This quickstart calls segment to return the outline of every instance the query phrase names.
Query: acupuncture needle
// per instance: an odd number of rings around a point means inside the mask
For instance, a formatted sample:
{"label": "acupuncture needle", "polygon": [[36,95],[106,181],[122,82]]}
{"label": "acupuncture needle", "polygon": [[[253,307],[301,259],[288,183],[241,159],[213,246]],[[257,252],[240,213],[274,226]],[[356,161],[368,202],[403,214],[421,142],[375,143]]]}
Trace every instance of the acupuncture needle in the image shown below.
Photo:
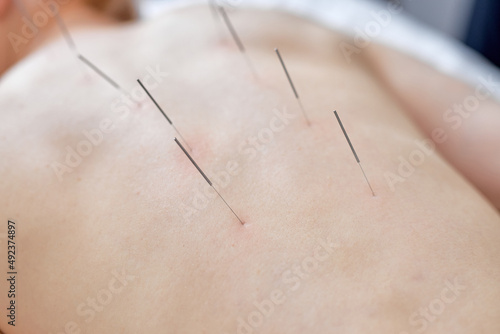
{"label": "acupuncture needle", "polygon": [[218,7],[217,2],[216,0],[208,0],[208,6],[209,6],[212,17],[216,31],[219,36],[220,40],[224,34],[222,30],[222,28],[220,20],[220,15],[218,11]]}
{"label": "acupuncture needle", "polygon": [[125,95],[129,94],[119,85],[101,70],[89,60],[87,58],[80,54],[77,55],[78,59],[79,59],[85,64],[93,70],[106,81],[121,93]]}
{"label": "acupuncture needle", "polygon": [[152,101],[163,115],[168,122],[172,127],[174,130],[180,137],[187,146],[188,147],[190,152],[194,151],[192,149],[185,139],[176,127],[171,120],[163,110],[160,105],[159,105],[155,99],[148,90],[139,79],[137,81],[142,88],[146,93]]}
{"label": "acupuncture needle", "polygon": [[55,15],[56,21],[70,49],[76,53],[77,55],[79,54],[77,50],[76,45],[66,25],[63,20],[58,11],[56,11]]}
{"label": "acupuncture needle", "polygon": [[177,138],[174,138],[174,140],[178,145],[187,157],[195,167],[209,185],[218,195],[225,204],[231,211],[241,224],[242,225],[246,224],[239,218],[239,217],[231,207],[222,196],[214,186],[210,179],[209,179],[203,171],[183,146],[178,140]]}
{"label": "acupuncture needle", "polygon": [[79,59],[86,65],[96,72],[100,76],[111,85],[120,92],[125,95],[129,95],[126,91],[107,75],[88,59],[78,52],[76,45],[67,27],[59,13],[60,12],[56,12],[55,15],[56,21],[70,49],[76,53],[78,59]]}
{"label": "acupuncture needle", "polygon": [[243,56],[253,74],[254,78],[258,79],[260,77],[259,76],[254,66],[247,53],[243,43],[242,42],[232,24],[230,19],[225,10],[222,6],[218,6],[218,8],[222,17],[236,44],[239,50]]}
{"label": "acupuncture needle", "polygon": [[300,108],[306,121],[308,126],[312,125],[311,124],[308,118],[298,93],[293,82],[281,55],[278,48],[274,48],[277,55],[285,73],[292,89]]}
{"label": "acupuncture needle", "polygon": [[217,24],[218,19],[217,6],[215,0],[208,0],[208,4],[210,8],[214,22]]}
{"label": "acupuncture needle", "polygon": [[372,193],[373,197],[375,197],[376,196],[370,183],[363,168],[359,158],[353,146],[340,118],[336,110],[334,113],[338,122],[347,141],[356,160],[359,166],[368,185]]}

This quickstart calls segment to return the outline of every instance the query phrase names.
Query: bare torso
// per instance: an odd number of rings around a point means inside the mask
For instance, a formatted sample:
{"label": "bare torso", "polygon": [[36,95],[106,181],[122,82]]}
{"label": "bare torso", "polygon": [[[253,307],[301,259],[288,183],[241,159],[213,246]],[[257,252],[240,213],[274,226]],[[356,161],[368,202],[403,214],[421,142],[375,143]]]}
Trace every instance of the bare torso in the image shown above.
{"label": "bare torso", "polygon": [[[2,224],[11,219],[17,223],[19,248],[18,323],[15,328],[0,324],[5,333],[70,333],[77,327],[84,333],[454,333],[498,333],[500,329],[500,219],[496,210],[439,155],[431,152],[407,179],[391,190],[384,176],[387,172],[397,173],[400,156],[409,157],[424,137],[362,57],[348,66],[337,48],[342,36],[288,15],[245,11],[232,15],[261,78],[256,81],[228,35],[222,41],[206,7],[172,12],[155,21],[116,28],[72,32],[81,52],[127,90],[140,91],[134,80],[142,79],[189,143],[193,157],[214,181],[216,187],[245,223],[243,227],[214,193],[172,140],[177,135],[148,98],[138,104],[117,102],[118,92],[78,61],[60,39],[21,63],[6,76],[0,85],[1,215]],[[283,53],[312,124],[307,126],[273,50],[277,45]],[[338,110],[377,196],[373,198],[332,112]],[[89,154],[67,164],[68,147]],[[6,281],[2,279],[1,291],[7,291]]]}

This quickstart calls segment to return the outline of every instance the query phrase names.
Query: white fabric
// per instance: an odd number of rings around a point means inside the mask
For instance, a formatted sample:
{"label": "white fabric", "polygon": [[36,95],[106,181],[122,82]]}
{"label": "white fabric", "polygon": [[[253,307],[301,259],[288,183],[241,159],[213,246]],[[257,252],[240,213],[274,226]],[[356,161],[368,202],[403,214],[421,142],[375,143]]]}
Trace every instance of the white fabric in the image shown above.
{"label": "white fabric", "polygon": [[[389,46],[411,55],[441,71],[474,86],[481,84],[480,78],[487,78],[493,75],[494,81],[500,81],[500,70],[491,64],[480,55],[460,42],[447,37],[406,17],[403,11],[398,13],[391,11],[390,23],[381,29],[380,34],[374,35],[372,41]],[[389,5],[385,3],[366,0],[218,0],[219,3],[229,7],[258,7],[256,8],[282,10],[311,19],[331,29],[343,32],[354,37],[360,28],[363,32],[369,23],[377,22],[372,14],[385,10],[389,10]],[[165,9],[202,3],[208,4],[208,0],[183,0],[153,1],[149,0],[143,3],[142,13],[147,17],[157,15],[161,9]],[[500,90],[495,96],[500,100]],[[353,40],[351,45],[355,45]]]}

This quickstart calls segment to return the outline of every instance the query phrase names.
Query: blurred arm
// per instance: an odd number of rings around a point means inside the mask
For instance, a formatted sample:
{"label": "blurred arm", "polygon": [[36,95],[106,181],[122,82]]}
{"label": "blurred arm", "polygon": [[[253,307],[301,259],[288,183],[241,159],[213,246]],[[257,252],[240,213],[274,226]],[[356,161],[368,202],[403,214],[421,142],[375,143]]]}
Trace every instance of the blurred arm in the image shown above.
{"label": "blurred arm", "polygon": [[365,55],[376,74],[387,87],[398,99],[413,119],[428,136],[433,139],[442,155],[479,189],[483,192],[496,207],[500,209],[500,105],[491,94],[491,90],[500,89],[500,83],[496,83],[489,78],[484,78],[484,84],[473,88],[455,79],[451,78],[420,62],[408,56],[382,46],[377,45],[367,50]]}

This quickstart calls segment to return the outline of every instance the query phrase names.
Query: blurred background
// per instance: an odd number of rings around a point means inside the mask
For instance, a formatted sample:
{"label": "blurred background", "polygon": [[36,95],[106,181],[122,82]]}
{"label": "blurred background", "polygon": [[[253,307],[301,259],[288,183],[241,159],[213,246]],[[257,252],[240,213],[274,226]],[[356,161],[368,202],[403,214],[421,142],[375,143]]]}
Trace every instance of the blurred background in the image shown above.
{"label": "blurred background", "polygon": [[405,9],[405,12],[422,22],[448,35],[460,40],[483,55],[497,66],[500,66],[500,0],[401,0]]}
{"label": "blurred background", "polygon": [[[459,41],[475,50],[496,66],[500,68],[500,0],[371,0],[369,1],[380,3],[386,2],[401,3],[404,9],[404,13],[420,23],[425,25]],[[154,11],[166,3],[179,2],[179,0],[142,0],[145,7]],[[244,0],[214,0],[224,4],[236,5]],[[357,1],[349,0],[322,0],[324,1],[352,3]],[[291,2],[300,2],[300,0],[281,0]],[[279,0],[268,0],[270,4]],[[303,0],[306,2],[311,0]]]}

